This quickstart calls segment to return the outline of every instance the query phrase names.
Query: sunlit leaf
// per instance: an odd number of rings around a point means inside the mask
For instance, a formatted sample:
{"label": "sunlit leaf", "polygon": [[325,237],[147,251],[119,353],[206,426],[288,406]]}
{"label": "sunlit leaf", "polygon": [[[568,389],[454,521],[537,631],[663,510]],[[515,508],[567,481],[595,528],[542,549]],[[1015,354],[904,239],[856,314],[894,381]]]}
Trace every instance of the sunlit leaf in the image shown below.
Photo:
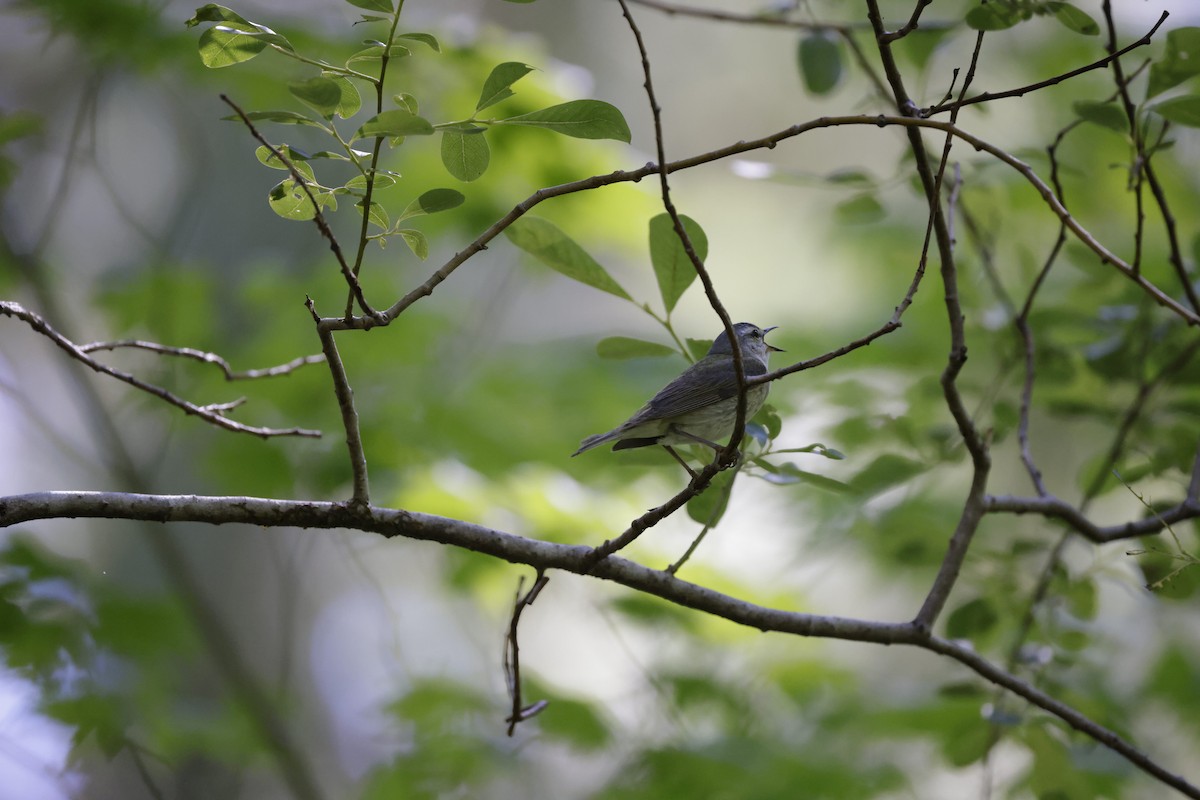
{"label": "sunlit leaf", "polygon": [[325,77],[316,77],[303,81],[289,82],[288,87],[292,95],[327,118],[331,117],[337,110],[343,99],[342,87],[334,81]]}
{"label": "sunlit leaf", "polygon": [[434,131],[434,127],[426,119],[415,115],[406,110],[394,109],[374,116],[361,126],[351,140],[372,137],[420,135],[431,135]]}
{"label": "sunlit leaf", "polygon": [[427,260],[429,253],[429,249],[428,240],[422,232],[412,229],[401,229],[396,232],[402,239],[412,252],[421,260]]}
{"label": "sunlit leaf", "polygon": [[[649,226],[649,244],[651,260],[665,308],[668,313],[673,310],[681,296],[697,277],[697,271],[687,254],[668,214],[664,213],[651,219]],[[692,244],[694,251],[702,262],[707,258],[708,246],[707,237],[699,225],[689,217],[680,214],[680,221]]]}
{"label": "sunlit leaf", "polygon": [[482,131],[475,133],[466,133],[455,130],[443,130],[440,152],[442,163],[452,177],[464,182],[471,182],[482,176],[490,163],[490,150]]}
{"label": "sunlit leaf", "polygon": [[1075,32],[1090,36],[1094,36],[1100,34],[1100,26],[1088,13],[1070,3],[1053,1],[1046,3],[1046,7],[1062,25]]}
{"label": "sunlit leaf", "polygon": [[496,65],[486,79],[476,106],[476,111],[481,111],[513,95],[513,91],[509,87],[518,80],[533,70],[533,67],[519,62],[507,62]]}
{"label": "sunlit leaf", "polygon": [[606,102],[594,100],[575,100],[518,116],[496,121],[496,124],[531,126],[544,128],[570,137],[588,139],[613,139],[629,143],[632,135],[623,116],[617,108]]}
{"label": "sunlit leaf", "polygon": [[603,267],[572,239],[551,222],[542,218],[525,216],[506,229],[505,233],[512,243],[534,256],[543,263],[562,274],[588,285],[624,299],[631,299],[629,295],[609,274]]}

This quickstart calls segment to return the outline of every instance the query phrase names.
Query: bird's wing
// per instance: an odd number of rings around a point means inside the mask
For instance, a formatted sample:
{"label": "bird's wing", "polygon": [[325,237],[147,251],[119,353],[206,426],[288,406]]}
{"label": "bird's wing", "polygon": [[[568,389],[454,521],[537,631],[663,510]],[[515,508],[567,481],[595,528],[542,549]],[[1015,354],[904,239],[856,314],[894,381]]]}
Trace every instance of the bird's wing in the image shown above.
{"label": "bird's wing", "polygon": [[[675,417],[716,403],[735,396],[737,392],[737,382],[732,358],[711,362],[699,361],[661,390],[640,410],[625,425],[638,424],[653,420]],[[766,366],[747,358],[743,363],[745,374],[751,376],[766,373]]]}

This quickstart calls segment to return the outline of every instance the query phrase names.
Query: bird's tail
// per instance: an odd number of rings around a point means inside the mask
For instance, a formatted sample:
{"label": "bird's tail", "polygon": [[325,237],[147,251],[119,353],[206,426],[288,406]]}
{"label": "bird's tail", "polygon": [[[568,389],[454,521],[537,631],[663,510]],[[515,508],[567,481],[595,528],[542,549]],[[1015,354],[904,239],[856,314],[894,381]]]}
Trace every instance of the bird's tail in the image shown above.
{"label": "bird's tail", "polygon": [[594,448],[618,437],[619,431],[616,430],[605,433],[592,435],[587,437],[582,441],[580,447],[572,454],[572,458],[586,451]]}

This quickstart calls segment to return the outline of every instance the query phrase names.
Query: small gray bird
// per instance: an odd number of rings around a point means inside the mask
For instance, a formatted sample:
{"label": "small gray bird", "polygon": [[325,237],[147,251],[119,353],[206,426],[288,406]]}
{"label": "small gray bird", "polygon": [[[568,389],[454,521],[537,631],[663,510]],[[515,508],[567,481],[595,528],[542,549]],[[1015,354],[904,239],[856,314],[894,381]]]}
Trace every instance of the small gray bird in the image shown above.
{"label": "small gray bird", "polygon": [[[587,437],[573,456],[616,439],[613,451],[661,444],[692,473],[671,446],[701,443],[720,450],[733,431],[736,420],[738,386],[732,348],[726,332],[722,331],[706,355],[665,387],[623,424],[608,432]],[[742,355],[744,373],[747,378],[767,373],[769,351],[783,351],[765,342],[764,336],[775,327],[763,329],[751,323],[742,322],[733,326]],[[763,406],[769,390],[769,383],[750,387],[747,392],[745,417],[747,421]]]}

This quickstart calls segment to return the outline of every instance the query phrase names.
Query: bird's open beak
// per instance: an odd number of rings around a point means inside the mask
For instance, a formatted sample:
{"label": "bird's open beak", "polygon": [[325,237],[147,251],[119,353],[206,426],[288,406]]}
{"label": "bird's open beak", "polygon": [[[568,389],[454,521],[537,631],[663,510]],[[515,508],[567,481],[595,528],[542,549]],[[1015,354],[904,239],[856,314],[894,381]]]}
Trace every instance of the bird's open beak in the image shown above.
{"label": "bird's open beak", "polygon": [[[777,352],[786,352],[781,348],[776,347],[764,341],[764,342],[769,350]],[[765,335],[771,331],[777,329],[778,326],[772,326],[763,330],[764,338],[765,340]]]}

